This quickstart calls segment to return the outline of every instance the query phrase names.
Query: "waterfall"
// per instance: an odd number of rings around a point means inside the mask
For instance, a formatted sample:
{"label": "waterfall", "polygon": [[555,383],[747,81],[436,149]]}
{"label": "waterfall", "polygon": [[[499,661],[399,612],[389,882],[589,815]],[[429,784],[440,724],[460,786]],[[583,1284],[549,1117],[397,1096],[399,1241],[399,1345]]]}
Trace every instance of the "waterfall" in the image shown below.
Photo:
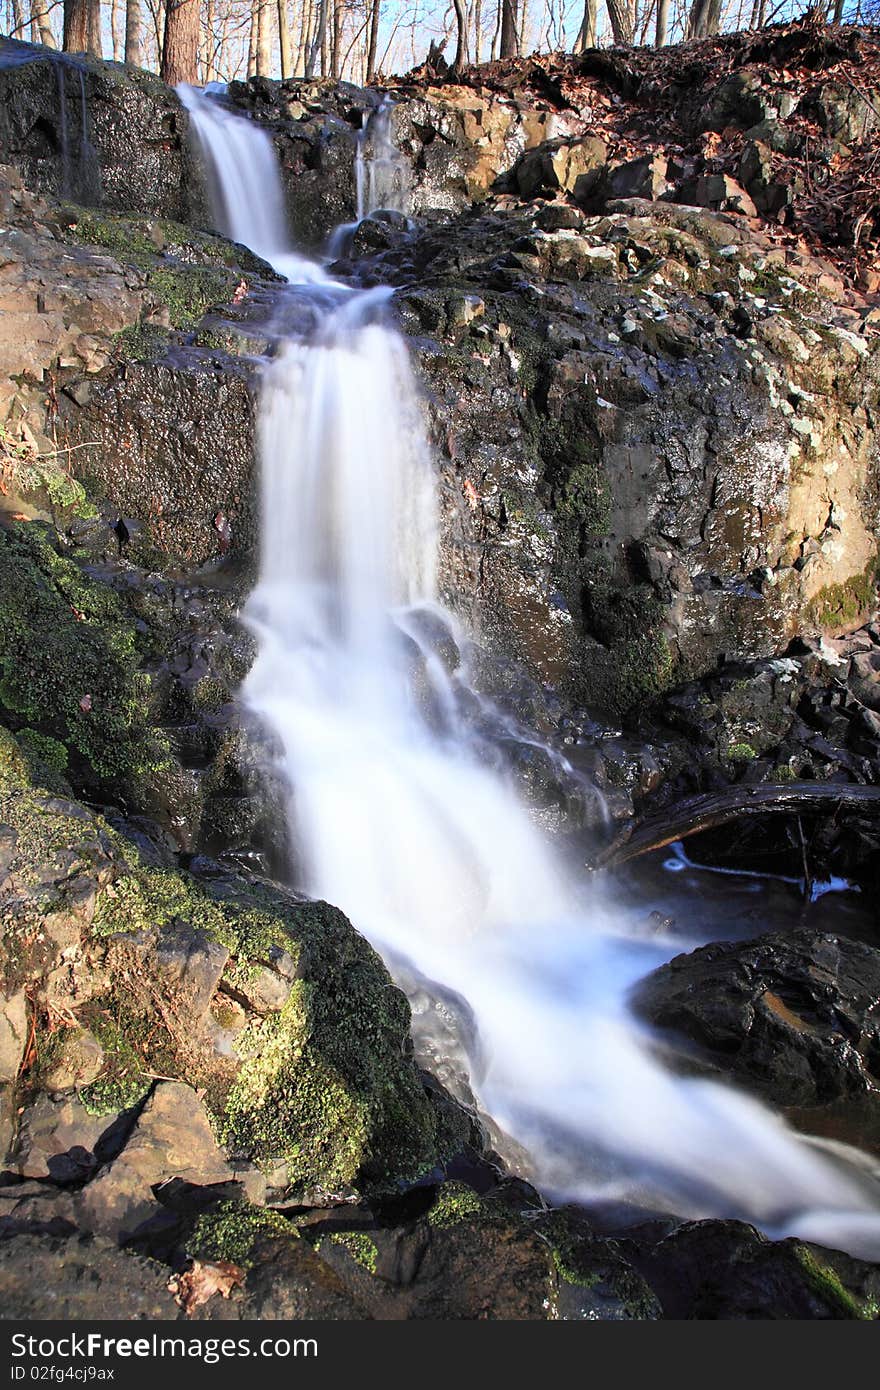
{"label": "waterfall", "polygon": [[364,115],[363,124],[358,137],[355,160],[358,222],[378,209],[407,213],[409,198],[409,169],[393,141],[391,124],[392,102],[386,97],[373,111]]}
{"label": "waterfall", "polygon": [[[471,1083],[482,1107],[528,1153],[532,1177],[551,1195],[584,1201],[621,1200],[691,1216],[738,1216],[775,1235],[793,1234],[876,1260],[880,1254],[880,1194],[874,1173],[797,1135],[767,1107],[725,1085],[671,1074],[655,1057],[650,1034],[627,1011],[627,994],[638,978],[695,942],[649,935],[606,898],[600,886],[580,884],[533,822],[467,714],[474,701],[458,654],[454,621],[437,602],[434,581],[437,522],[434,471],[405,345],[388,320],[389,291],[314,290],[314,267],[296,293],[313,311],[266,366],[259,426],[263,532],[260,578],[246,609],[260,646],[243,698],[279,735],[290,785],[290,824],[301,889],[339,905],[395,968],[401,965],[467,1000],[480,1037],[471,1060]],[[188,106],[219,183],[222,224],[237,241],[257,234],[257,250],[267,253],[250,177],[259,166],[262,205],[278,209],[281,195],[262,132],[191,92]]]}

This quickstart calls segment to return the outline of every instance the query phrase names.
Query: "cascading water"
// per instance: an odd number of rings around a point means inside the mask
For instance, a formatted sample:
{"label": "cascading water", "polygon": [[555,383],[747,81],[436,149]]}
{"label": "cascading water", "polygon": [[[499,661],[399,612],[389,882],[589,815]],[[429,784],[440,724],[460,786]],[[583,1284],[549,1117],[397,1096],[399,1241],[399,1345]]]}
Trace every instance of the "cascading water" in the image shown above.
{"label": "cascading water", "polygon": [[[433,471],[405,345],[384,317],[389,291],[354,292],[325,281],[322,289],[296,291],[317,308],[317,327],[288,338],[266,370],[260,421],[263,539],[260,579],[247,607],[260,647],[243,695],[280,736],[291,789],[290,820],[303,889],[340,905],[393,965],[407,961],[417,972],[466,998],[479,1032],[479,1057],[472,1057],[471,1082],[484,1109],[529,1152],[534,1177],[549,1193],[589,1201],[610,1197],[688,1215],[743,1216],[776,1235],[795,1234],[869,1258],[880,1257],[880,1189],[867,1164],[799,1137],[763,1105],[721,1084],[672,1075],[654,1057],[649,1034],[627,1013],[626,993],[641,976],[690,943],[640,934],[598,889],[574,881],[468,725],[465,676],[449,657],[451,621],[435,601],[436,520]],[[192,92],[186,101],[223,193],[223,226],[239,242],[255,236],[251,171],[260,165],[262,200],[280,207],[277,173],[269,178],[262,132]],[[258,226],[255,250],[268,254]]]}

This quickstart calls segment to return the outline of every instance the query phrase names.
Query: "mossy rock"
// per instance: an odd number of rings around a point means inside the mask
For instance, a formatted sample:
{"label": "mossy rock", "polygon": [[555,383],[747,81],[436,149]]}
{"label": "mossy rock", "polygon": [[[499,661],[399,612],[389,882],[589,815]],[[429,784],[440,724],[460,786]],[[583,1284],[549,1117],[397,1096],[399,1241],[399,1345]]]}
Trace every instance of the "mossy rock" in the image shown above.
{"label": "mossy rock", "polygon": [[[273,885],[236,876],[202,883],[183,871],[145,867],[134,845],[80,804],[34,785],[27,754],[7,729],[0,731],[0,843],[10,847],[8,869],[16,881],[16,895],[0,907],[0,974],[16,986],[29,982],[37,1005],[69,946],[77,948],[77,986],[71,998],[80,1025],[93,1031],[104,1051],[104,1069],[83,1091],[83,1101],[92,1112],[106,1115],[139,1103],[156,1073],[201,1087],[217,1134],[234,1157],[259,1163],[298,1193],[331,1193],[358,1187],[366,1191],[391,1190],[421,1175],[462,1146],[466,1136],[432,1100],[411,1057],[409,1006],[379,957],[339,911],[323,903],[301,902]],[[241,979],[273,970],[289,991],[286,1003],[267,1017],[239,1004]],[[186,987],[187,971],[200,954],[209,960],[207,993],[196,1010]],[[237,1032],[222,1031],[238,1018]]]}
{"label": "mossy rock", "polygon": [[106,792],[114,800],[141,789],[168,764],[168,747],[150,724],[151,680],[141,669],[137,635],[118,596],[108,587],[90,578],[56,549],[52,532],[37,523],[0,528],[0,712],[7,723],[22,731],[34,755],[60,772],[68,769],[79,784]]}
{"label": "mossy rock", "polygon": [[[201,885],[182,872],[134,866],[99,897],[92,926],[93,938],[104,944],[112,985],[92,1006],[106,1014],[144,1059],[144,1070],[180,1077],[204,1088],[219,1136],[231,1153],[275,1171],[283,1165],[289,1185],[304,1192],[393,1186],[429,1170],[464,1137],[433,1104],[409,1055],[409,1008],[404,995],[393,986],[380,958],[340,912],[324,903],[300,903],[272,886],[240,880]],[[231,1022],[221,994],[202,1038],[197,1019],[175,1020],[175,999],[159,979],[145,986],[143,961],[130,946],[134,934],[192,929],[231,952],[220,987],[241,998],[243,980],[282,961],[291,992],[280,1011],[265,1016],[250,1015],[231,1043],[231,1056],[218,1056],[209,1030]],[[156,1015],[156,992],[168,1005]]]}

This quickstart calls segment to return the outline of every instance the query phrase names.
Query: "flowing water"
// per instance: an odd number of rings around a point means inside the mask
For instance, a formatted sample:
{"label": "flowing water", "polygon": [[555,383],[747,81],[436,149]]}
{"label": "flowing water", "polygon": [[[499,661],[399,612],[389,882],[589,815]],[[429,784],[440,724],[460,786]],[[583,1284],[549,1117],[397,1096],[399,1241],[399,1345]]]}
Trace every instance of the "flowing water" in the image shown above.
{"label": "flowing water", "polygon": [[388,320],[388,290],[347,290],[282,247],[282,197],[267,135],[191,90],[184,96],[219,189],[221,228],[268,258],[295,284],[287,292],[310,311],[266,366],[259,428],[263,529],[260,577],[246,613],[259,638],[259,655],[245,685],[244,699],[279,735],[290,787],[290,824],[301,889],[340,905],[396,969],[413,973],[464,999],[471,1018],[469,1079],[482,1107],[525,1151],[529,1174],[550,1194],[591,1202],[613,1200],[695,1216],[740,1216],[776,1235],[796,1234],[870,1258],[880,1258],[880,1191],[875,1174],[852,1154],[803,1139],[760,1103],[718,1083],[673,1075],[655,1058],[649,1034],[627,1012],[626,994],[645,973],[699,940],[649,934],[595,882],[579,882],[531,819],[468,712],[476,702],[454,654],[454,624],[435,599],[437,520],[434,471],[405,344]]}

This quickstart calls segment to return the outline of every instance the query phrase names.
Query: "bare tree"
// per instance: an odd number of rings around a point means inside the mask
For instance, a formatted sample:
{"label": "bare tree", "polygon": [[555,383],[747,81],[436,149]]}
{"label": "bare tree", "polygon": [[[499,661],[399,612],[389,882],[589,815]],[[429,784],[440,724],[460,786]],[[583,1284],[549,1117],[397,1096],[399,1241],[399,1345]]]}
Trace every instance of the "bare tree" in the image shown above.
{"label": "bare tree", "polygon": [[287,7],[287,0],[277,0],[277,9],[281,76],[283,80],[293,76],[293,67],[289,19]]}
{"label": "bare tree", "polygon": [[[63,51],[76,53],[90,51],[91,15],[92,0],[64,0],[63,15]],[[19,15],[20,19],[20,4],[18,4]]]}
{"label": "bare tree", "polygon": [[369,27],[368,48],[366,68],[366,80],[368,84],[375,79],[377,49],[380,15],[381,0],[371,0]]}
{"label": "bare tree", "polygon": [[49,0],[32,0],[31,12],[32,20],[32,34],[34,41],[38,41],[48,48],[56,49],[57,45],[52,28],[49,13]]}
{"label": "bare tree", "polygon": [[268,0],[258,0],[257,9],[257,30],[255,59],[256,75],[268,76],[271,68],[271,27]]}
{"label": "bare tree", "polygon": [[685,38],[689,39],[702,38],[719,32],[721,16],[721,0],[694,0],[689,13]]}
{"label": "bare tree", "polygon": [[667,40],[670,0],[658,0],[655,33],[655,47],[660,48],[664,46]]}
{"label": "bare tree", "polygon": [[596,46],[597,34],[597,20],[598,0],[585,0],[583,18],[574,45],[574,52],[581,53]]}
{"label": "bare tree", "polygon": [[[606,0],[608,14],[615,43],[621,45],[631,45],[635,34],[636,16],[636,0]],[[695,0],[695,3],[701,3],[701,0]]]}
{"label": "bare tree", "polygon": [[194,83],[198,82],[199,41],[200,23],[199,0],[167,0],[160,73],[163,81],[174,87],[181,82]]}
{"label": "bare tree", "polygon": [[501,0],[501,16],[499,54],[501,58],[518,56],[519,51],[519,33],[517,7],[518,0]]}
{"label": "bare tree", "polygon": [[457,72],[469,63],[468,40],[468,20],[465,0],[453,0],[453,4],[456,21],[456,47],[453,68]]}
{"label": "bare tree", "polygon": [[140,0],[125,0],[125,61],[132,64],[132,67],[140,67]]}

